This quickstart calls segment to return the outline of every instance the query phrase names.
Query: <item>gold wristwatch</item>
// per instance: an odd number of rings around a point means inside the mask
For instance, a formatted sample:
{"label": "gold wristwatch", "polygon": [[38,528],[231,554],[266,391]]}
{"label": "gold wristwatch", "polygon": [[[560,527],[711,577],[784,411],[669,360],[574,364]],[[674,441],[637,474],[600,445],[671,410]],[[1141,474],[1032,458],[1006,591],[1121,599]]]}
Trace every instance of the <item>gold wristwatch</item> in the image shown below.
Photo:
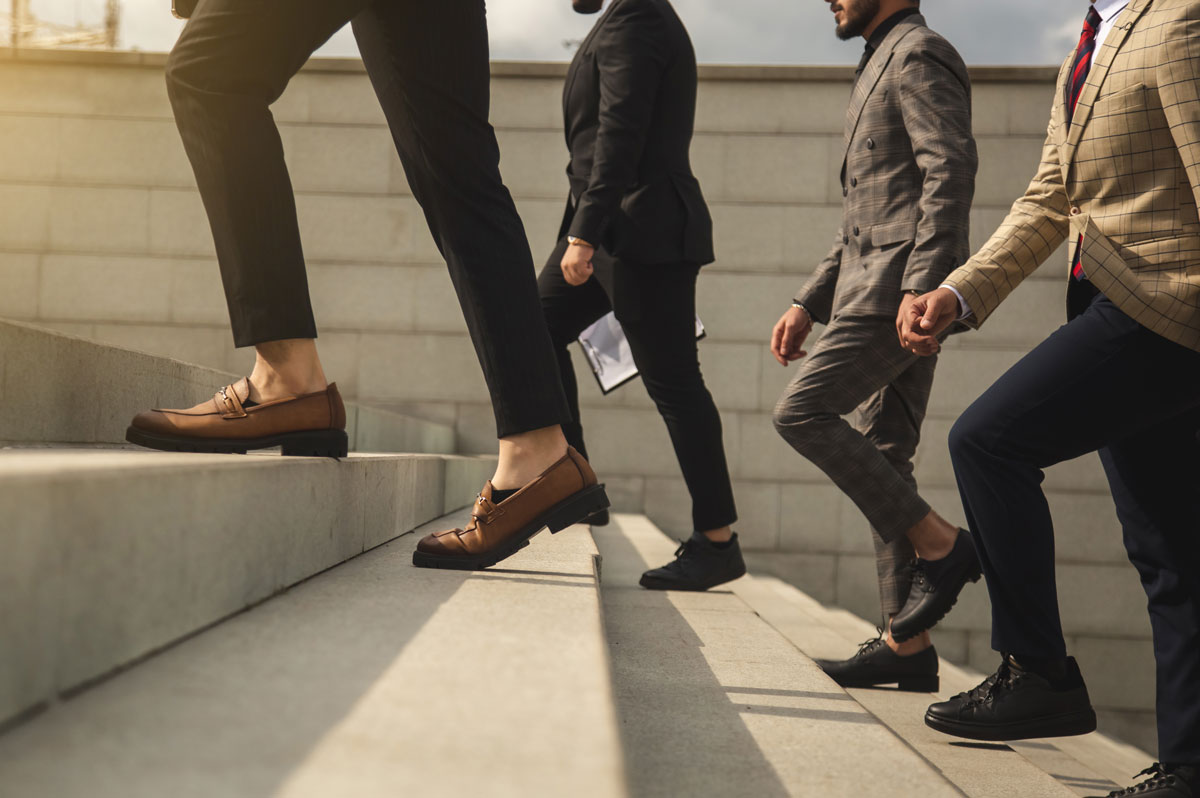
{"label": "gold wristwatch", "polygon": [[569,235],[568,234],[567,239],[569,245],[577,245],[595,249],[595,246],[578,237]]}

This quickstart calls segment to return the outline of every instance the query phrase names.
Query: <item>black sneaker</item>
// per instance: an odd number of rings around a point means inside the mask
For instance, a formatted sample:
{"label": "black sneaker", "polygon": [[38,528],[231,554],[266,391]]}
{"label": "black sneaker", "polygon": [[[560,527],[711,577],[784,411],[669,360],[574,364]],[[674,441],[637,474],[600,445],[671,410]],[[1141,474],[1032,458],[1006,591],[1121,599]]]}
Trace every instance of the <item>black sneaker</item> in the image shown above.
{"label": "black sneaker", "polygon": [[[1141,798],[1200,798],[1200,766],[1165,766],[1157,762],[1136,776],[1148,775],[1148,780],[1133,786],[1111,792],[1103,798],[1125,798],[1129,796],[1137,796]],[[1100,798],[1098,795],[1091,798]]]}
{"label": "black sneaker", "polygon": [[960,528],[954,547],[946,557],[935,561],[916,559],[913,566],[913,578],[909,596],[902,610],[892,619],[891,634],[896,641],[904,641],[934,627],[951,610],[966,583],[978,581],[982,573],[977,553],[971,535]]}
{"label": "black sneaker", "polygon": [[814,661],[842,687],[870,687],[887,684],[897,684],[900,690],[916,692],[936,692],[940,685],[938,673],[939,660],[936,651],[932,646],[911,656],[899,656],[888,646],[881,630],[879,636],[863,643],[856,654],[849,659],[836,661],[819,659]]}
{"label": "black sneaker", "polygon": [[934,704],[927,709],[925,724],[941,732],[973,740],[998,741],[1081,735],[1096,730],[1096,717],[1091,705],[1087,690],[1074,658],[1067,658],[1066,675],[1056,686],[1044,677],[1021,667],[1006,655],[997,672],[968,693],[962,693],[947,701]]}
{"label": "black sneaker", "polygon": [[662,567],[645,572],[639,581],[642,587],[655,590],[703,591],[738,578],[747,572],[738,542],[738,535],[734,533],[729,545],[720,548],[701,533],[695,533],[690,539],[682,542],[675,554],[676,560]]}

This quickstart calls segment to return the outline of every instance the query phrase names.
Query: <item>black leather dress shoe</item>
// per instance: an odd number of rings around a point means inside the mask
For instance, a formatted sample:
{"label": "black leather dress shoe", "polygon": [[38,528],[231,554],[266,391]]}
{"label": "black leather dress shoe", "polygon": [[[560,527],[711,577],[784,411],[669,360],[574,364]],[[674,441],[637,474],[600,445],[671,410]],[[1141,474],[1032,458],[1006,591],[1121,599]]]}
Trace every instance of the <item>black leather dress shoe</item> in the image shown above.
{"label": "black leather dress shoe", "polygon": [[840,661],[819,659],[814,661],[842,687],[870,687],[897,683],[899,690],[917,692],[936,692],[939,688],[938,655],[932,646],[911,656],[899,656],[888,645],[880,632],[880,636],[863,643],[854,657]]}
{"label": "black leather dress shoe", "polygon": [[699,532],[683,543],[676,552],[676,559],[665,566],[645,572],[639,583],[643,588],[659,590],[703,591],[738,578],[746,574],[746,568],[738,542],[738,534],[734,533],[730,545],[720,549]]}
{"label": "black leather dress shoe", "polygon": [[892,620],[891,633],[895,640],[904,641],[934,627],[951,610],[966,583],[978,581],[982,573],[975,546],[969,533],[960,529],[953,548],[947,556],[937,561],[916,560],[913,569],[913,578],[909,596],[903,608]]}
{"label": "black leather dress shoe", "polygon": [[926,725],[941,732],[973,740],[1002,741],[1087,734],[1096,729],[1096,719],[1083,679],[1073,658],[1068,658],[1065,678],[1055,685],[1042,676],[1023,669],[1009,657],[1005,657],[996,673],[970,692],[960,694],[947,701],[934,704],[928,708],[925,718]]}
{"label": "black leather dress shoe", "polygon": [[[1105,798],[1125,798],[1129,796],[1138,796],[1138,798],[1200,798],[1200,766],[1165,766],[1156,762],[1137,776],[1147,775],[1148,779],[1134,786],[1110,792]],[[1098,795],[1091,798],[1100,798]]]}

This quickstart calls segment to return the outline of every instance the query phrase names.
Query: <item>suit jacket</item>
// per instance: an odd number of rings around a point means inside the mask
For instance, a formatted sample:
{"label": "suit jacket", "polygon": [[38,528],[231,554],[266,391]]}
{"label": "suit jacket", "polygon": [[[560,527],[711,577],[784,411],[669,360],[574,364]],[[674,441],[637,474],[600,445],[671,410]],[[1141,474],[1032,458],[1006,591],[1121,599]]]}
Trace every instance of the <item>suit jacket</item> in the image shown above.
{"label": "suit jacket", "polygon": [[818,322],[828,323],[836,312],[895,317],[904,290],[930,291],[938,287],[947,275],[969,255],[969,212],[973,197],[978,158],[971,127],[970,81],[961,57],[947,41],[929,29],[919,13],[904,19],[885,37],[855,84],[846,118],[842,171],[843,221],[829,253],[796,298]]}
{"label": "suit jacket", "polygon": [[1013,288],[1045,261],[1063,241],[1083,236],[1081,263],[1088,279],[1126,314],[1150,330],[1187,347],[1200,351],[1200,221],[1196,210],[1200,194],[1200,53],[1194,45],[1200,38],[1200,2],[1185,0],[1133,0],[1121,14],[1095,58],[1071,122],[1068,126],[1065,88],[1074,53],[1063,65],[1038,173],[989,242],[946,281],[961,293],[974,314],[966,322],[980,326]]}
{"label": "suit jacket", "polygon": [[696,107],[697,67],[691,40],[668,0],[614,0],[577,51],[569,70],[564,91],[565,131],[571,158],[567,171],[572,191],[560,236],[569,234],[604,248],[620,259],[640,263],[713,262],[712,221],[699,185],[692,173],[689,156]]}

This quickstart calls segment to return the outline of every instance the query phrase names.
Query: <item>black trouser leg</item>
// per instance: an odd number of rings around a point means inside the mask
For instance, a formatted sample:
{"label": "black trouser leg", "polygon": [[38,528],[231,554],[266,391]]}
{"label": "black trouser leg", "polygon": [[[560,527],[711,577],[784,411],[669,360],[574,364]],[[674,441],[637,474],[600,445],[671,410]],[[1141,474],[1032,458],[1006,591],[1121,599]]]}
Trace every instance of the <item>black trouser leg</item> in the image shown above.
{"label": "black trouser leg", "polygon": [[255,0],[204,0],[183,31],[168,60],[166,72],[168,93],[211,225],[236,346],[246,346],[279,339],[316,337],[292,189],[279,136],[269,108],[313,51],[369,4],[370,0]]}
{"label": "black trouser leg", "polygon": [[699,268],[693,265],[641,265],[616,261],[613,274],[613,310],[625,333],[644,384],[665,422],[693,504],[693,529],[704,532],[730,525],[738,519],[725,455],[720,415],[702,378],[695,329],[695,289]]}
{"label": "black trouser leg", "polygon": [[437,245],[446,259],[489,389],[500,438],[570,421],[553,346],[540,309],[531,253],[521,220],[499,172],[499,150],[489,116],[490,69],[484,0],[377,0],[354,20],[354,30],[365,65],[384,110],[413,193],[423,209]]}
{"label": "black trouser leg", "polygon": [[[1059,657],[1065,654],[1055,583],[1053,526],[1041,485],[1045,467],[1139,435],[1200,405],[1200,354],[1171,342],[1136,324],[1104,297],[1098,297],[1085,312],[1054,333],[991,386],[960,418],[950,433],[951,454],[960,491],[985,572],[992,606],[994,648],[1003,652],[1032,657]],[[1179,428],[1177,434],[1192,436],[1196,430]],[[1126,535],[1142,536],[1142,532],[1127,527]]]}
{"label": "black trouser leg", "polygon": [[[569,347],[586,328],[612,310],[608,295],[598,279],[593,279],[581,286],[571,286],[562,275],[561,262],[568,244],[565,238],[559,241],[538,278],[538,286],[544,315],[556,353],[563,387],[572,419],[562,425],[567,442],[586,458],[587,453],[584,441],[578,395],[578,385],[570,354]],[[597,253],[594,260],[608,261],[604,253]]]}
{"label": "black trouser leg", "polygon": [[1130,559],[1138,571],[1147,594],[1154,641],[1157,678],[1156,714],[1160,760],[1167,763],[1200,765],[1200,447],[1193,433],[1200,425],[1200,413],[1192,411],[1109,445],[1100,451],[1124,532],[1124,540]]}

